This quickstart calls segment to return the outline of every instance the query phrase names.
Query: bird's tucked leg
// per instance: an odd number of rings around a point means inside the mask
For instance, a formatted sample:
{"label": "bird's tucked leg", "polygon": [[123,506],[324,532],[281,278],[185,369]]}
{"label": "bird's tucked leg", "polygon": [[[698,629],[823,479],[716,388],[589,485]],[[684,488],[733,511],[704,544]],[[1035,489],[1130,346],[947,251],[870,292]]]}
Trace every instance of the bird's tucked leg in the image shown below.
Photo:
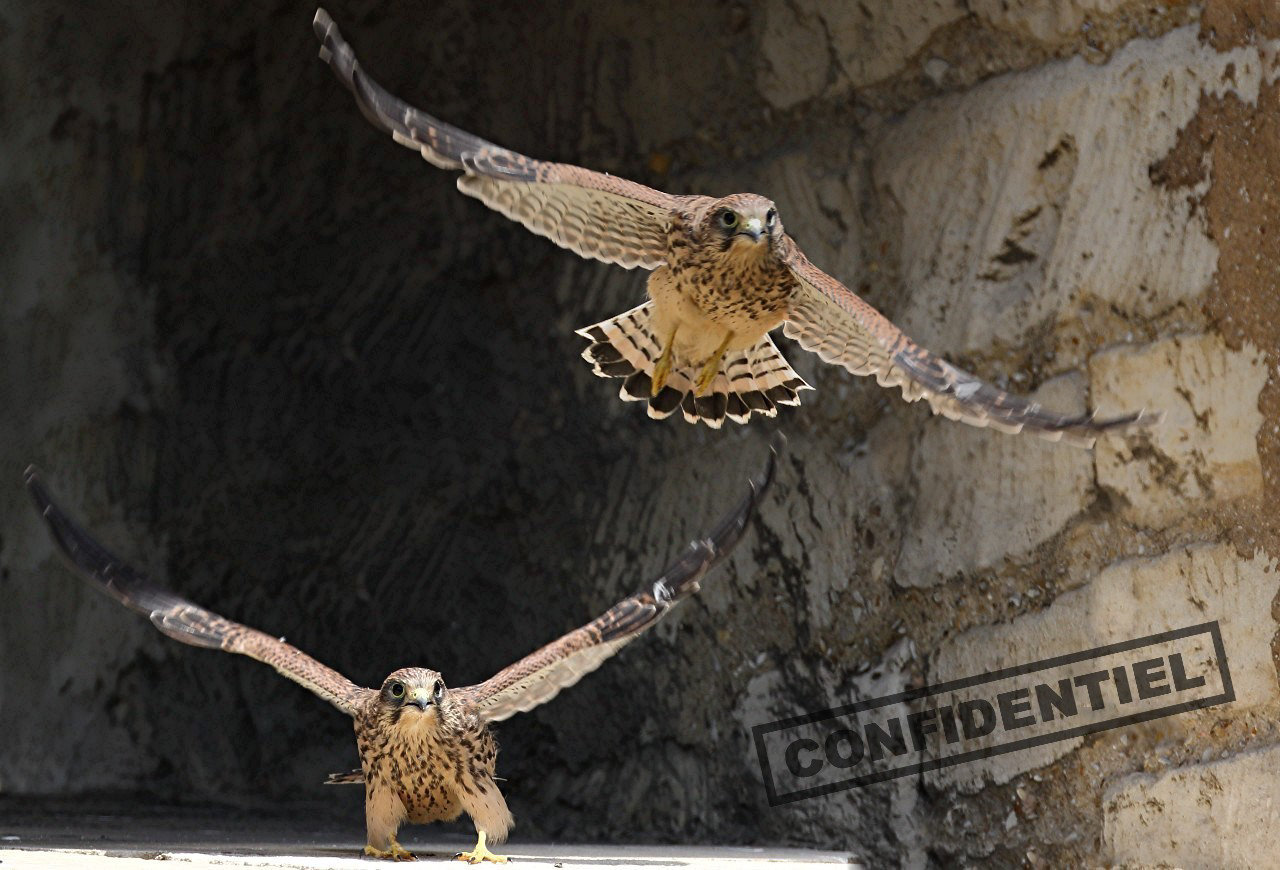
{"label": "bird's tucked leg", "polygon": [[721,363],[730,343],[735,335],[729,331],[723,341],[701,369],[695,384],[695,395],[700,396],[704,395],[710,386],[719,370]]}
{"label": "bird's tucked leg", "polygon": [[371,857],[399,861],[416,861],[415,856],[411,853],[403,848],[397,841],[393,835],[390,839],[390,848],[385,850],[375,848],[371,845],[364,846],[364,854]]}
{"label": "bird's tucked leg", "polygon": [[655,365],[651,381],[651,396],[657,396],[662,390],[671,371],[674,342],[678,329],[678,325],[671,330],[659,359]]}
{"label": "bird's tucked leg", "polygon": [[455,856],[455,860],[464,860],[471,864],[476,864],[487,861],[493,863],[508,863],[508,857],[496,855],[489,850],[486,845],[486,833],[480,829],[476,846],[472,851],[459,853]]}
{"label": "bird's tucked leg", "polygon": [[365,804],[367,837],[364,854],[372,857],[400,861],[415,860],[414,856],[398,843],[395,836],[406,815],[405,807],[395,790],[374,777],[366,779],[366,800]]}

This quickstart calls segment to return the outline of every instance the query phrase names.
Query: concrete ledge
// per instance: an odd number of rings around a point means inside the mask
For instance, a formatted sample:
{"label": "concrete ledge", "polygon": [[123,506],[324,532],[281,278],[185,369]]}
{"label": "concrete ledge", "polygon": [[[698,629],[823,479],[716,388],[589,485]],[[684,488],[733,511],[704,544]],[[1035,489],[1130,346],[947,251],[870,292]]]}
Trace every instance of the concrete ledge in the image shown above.
{"label": "concrete ledge", "polygon": [[[718,867],[811,866],[859,866],[844,852],[725,846],[566,846],[520,844],[497,851],[511,859],[511,864],[529,867]],[[379,862],[361,856],[357,848],[301,847],[283,842],[277,852],[243,855],[233,843],[227,850],[174,851],[139,850],[62,850],[55,848],[0,850],[0,861],[12,867],[55,867],[70,870],[155,870],[155,861],[171,861],[194,867],[362,867],[379,866]],[[428,843],[413,850],[420,862],[435,861],[460,867],[452,856],[464,847],[457,843]]]}
{"label": "concrete ledge", "polygon": [[[524,867],[695,868],[729,867],[738,868],[827,865],[857,866],[847,854],[812,850],[755,848],[751,847],[591,846],[522,845],[498,851],[511,859],[511,864]],[[70,870],[154,870],[156,861],[173,862],[196,868],[366,868],[383,865],[349,850],[307,849],[284,846],[278,854],[237,854],[232,851],[89,851],[54,849],[0,849],[0,859],[6,867],[56,868]],[[431,860],[454,866],[466,866],[452,859],[459,846],[437,844],[414,851],[420,864]],[[400,866],[387,861],[384,866]]]}
{"label": "concrete ledge", "polygon": [[[360,868],[400,866],[363,857],[364,831],[351,817],[311,811],[310,806],[265,806],[252,810],[218,806],[168,806],[109,796],[76,800],[23,800],[11,797],[0,798],[0,868],[66,868],[70,870],[153,870],[161,860],[193,867],[246,868]],[[554,844],[521,842],[519,837],[494,851],[510,858],[513,865],[528,867],[693,868],[833,865],[860,866],[849,852],[731,846]],[[423,862],[461,867],[453,856],[474,845],[474,836],[452,832],[457,826],[405,826],[399,840]]]}

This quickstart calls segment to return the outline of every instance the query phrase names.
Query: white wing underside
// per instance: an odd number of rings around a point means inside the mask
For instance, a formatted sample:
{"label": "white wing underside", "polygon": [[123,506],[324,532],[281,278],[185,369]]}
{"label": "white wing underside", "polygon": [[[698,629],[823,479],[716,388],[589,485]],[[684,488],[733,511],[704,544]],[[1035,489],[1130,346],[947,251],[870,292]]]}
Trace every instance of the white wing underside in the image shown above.
{"label": "white wing underside", "polygon": [[844,367],[854,375],[863,376],[874,375],[879,384],[886,387],[901,386],[906,401],[915,401],[925,396],[925,391],[909,379],[906,374],[892,363],[889,354],[876,338],[858,326],[852,317],[835,302],[802,279],[799,291],[792,300],[790,316],[784,324],[784,335],[796,341],[806,350],[815,353],[825,362]]}
{"label": "white wing underside", "polygon": [[551,665],[535,671],[507,687],[501,692],[476,705],[476,712],[486,721],[502,721],[518,713],[526,712],[552,699],[562,690],[575,684],[585,676],[600,667],[602,663],[633,639],[634,635],[613,641],[594,645],[570,654]]}
{"label": "white wing underside", "polygon": [[[929,390],[892,362],[888,353],[875,337],[858,326],[855,320],[834,301],[801,279],[802,292],[797,294],[792,304],[793,318],[784,323],[784,334],[829,363],[842,366],[853,374],[861,376],[874,375],[880,386],[900,388],[905,401],[914,402],[924,398],[934,413],[981,428],[988,427],[1009,433],[1018,433],[1025,427],[1020,423],[1013,423],[977,413],[962,402],[981,385],[975,377],[943,362],[956,387],[956,395],[940,394]],[[1063,437],[1062,433],[1038,433],[1044,438],[1055,441]],[[1032,408],[1039,410],[1038,403],[1032,403]]]}
{"label": "white wing underside", "polygon": [[458,177],[457,188],[538,234],[584,257],[632,268],[654,269],[666,263],[668,210],[606,192],[563,183],[527,183],[469,174]]}

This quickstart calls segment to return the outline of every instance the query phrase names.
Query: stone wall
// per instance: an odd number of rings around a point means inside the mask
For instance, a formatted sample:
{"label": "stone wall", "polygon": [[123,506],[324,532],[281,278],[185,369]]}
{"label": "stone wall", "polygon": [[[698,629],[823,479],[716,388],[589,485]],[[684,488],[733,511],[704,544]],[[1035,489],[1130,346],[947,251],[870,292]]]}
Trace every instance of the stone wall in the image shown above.
{"label": "stone wall", "polygon": [[[989,379],[1067,409],[1164,408],[1163,427],[1087,451],[957,426],[789,345],[784,350],[816,390],[776,422],[792,439],[777,486],[743,548],[673,619],[554,703],[500,726],[501,770],[522,837],[807,843],[852,849],[871,862],[1062,865],[1092,861],[1252,867],[1271,859],[1266,784],[1277,774],[1276,577],[1280,391],[1280,21],[1267,0],[1151,4],[1117,0],[592,4],[521,3],[330,6],[369,70],[393,90],[451,121],[525,153],[581,163],[675,190],[766,192],[813,260],[857,289],[924,343]],[[56,492],[111,545],[190,598],[282,636],[367,685],[401,664],[430,664],[456,685],[477,680],[632,591],[733,500],[764,454],[770,424],[718,432],[649,420],[580,362],[574,330],[639,301],[644,277],[574,258],[455,193],[452,180],[372,130],[317,57],[308,6],[129,2],[92,11],[73,3],[0,4],[0,152],[0,405],[0,570],[0,792],[19,795],[122,791],[227,801],[330,800],[317,783],[356,759],[345,720],[262,666],[176,645],[61,570],[18,482],[25,463],[38,462]],[[749,728],[762,722],[1207,619],[1221,621],[1236,703],[785,806],[767,806]]]}

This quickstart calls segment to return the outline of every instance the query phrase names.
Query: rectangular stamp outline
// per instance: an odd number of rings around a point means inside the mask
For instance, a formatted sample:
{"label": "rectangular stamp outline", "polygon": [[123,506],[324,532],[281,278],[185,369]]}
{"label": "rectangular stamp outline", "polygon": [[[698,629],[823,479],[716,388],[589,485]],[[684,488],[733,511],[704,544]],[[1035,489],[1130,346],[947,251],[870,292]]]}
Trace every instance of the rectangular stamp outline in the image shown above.
{"label": "rectangular stamp outline", "polygon": [[[751,730],[762,772],[769,805],[774,807],[804,799],[828,794],[1028,748],[1234,701],[1235,697],[1218,619],[1195,625],[1101,646],[946,682],[753,726]],[[1211,635],[1223,689],[1220,694],[1108,719],[998,745],[985,747],[949,757],[924,760],[898,767],[778,795],[765,744],[766,734],[897,703],[908,703],[919,699],[1112,654],[1126,652],[1147,646],[1202,635]]]}

